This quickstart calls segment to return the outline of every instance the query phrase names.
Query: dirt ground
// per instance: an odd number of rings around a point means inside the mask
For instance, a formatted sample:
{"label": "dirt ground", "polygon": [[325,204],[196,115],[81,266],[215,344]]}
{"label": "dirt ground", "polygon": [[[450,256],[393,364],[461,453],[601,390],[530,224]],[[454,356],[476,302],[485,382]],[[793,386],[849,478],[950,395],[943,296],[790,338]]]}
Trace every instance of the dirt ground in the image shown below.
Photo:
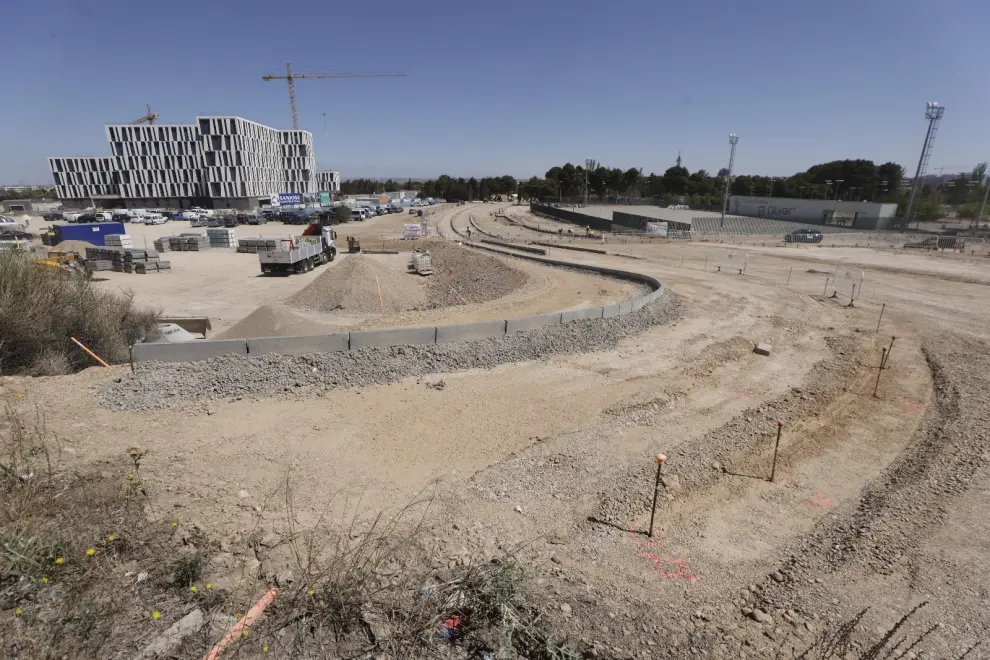
{"label": "dirt ground", "polygon": [[[597,657],[790,657],[791,648],[805,649],[819,631],[868,607],[866,631],[888,626],[921,600],[932,601],[920,628],[942,624],[922,648],[931,652],[959,654],[990,626],[990,519],[984,514],[990,485],[986,392],[990,390],[990,260],[935,257],[867,248],[793,248],[749,246],[746,275],[711,272],[715,252],[732,247],[670,244],[609,246],[633,257],[554,250],[554,258],[640,270],[659,277],[681,301],[681,318],[623,342],[614,350],[444,375],[442,388],[427,378],[316,395],[303,387],[277,398],[198,403],[164,411],[124,414],[101,408],[97,395],[125,366],[57,378],[4,378],[2,394],[23,393],[17,404],[38,407],[71,453],[68,460],[88,463],[109,460],[136,443],[149,450],[143,467],[158,508],[183,521],[212,529],[243,558],[246,532],[258,525],[284,534],[284,510],[267,498],[289,474],[297,500],[294,514],[299,525],[313,522],[334,494],[347,493],[365,513],[401,505],[425,490],[436,493],[440,506],[428,533],[453,562],[514,548],[530,563],[561,630],[574,644]],[[139,299],[158,299],[192,314],[218,296],[224,323],[303,286],[321,271],[282,280],[254,278],[255,255],[229,254],[220,265],[212,255],[175,254],[172,277],[119,275],[106,285],[134,280]],[[519,261],[535,283],[482,309],[409,316],[402,323],[467,320],[620,298],[624,286],[591,284],[589,277]],[[863,293],[851,308],[847,299],[826,297],[824,270],[841,262],[865,270]],[[657,451],[668,455],[655,537],[646,538]],[[768,481],[778,420],[783,425],[776,479]],[[464,228],[470,207],[447,212],[443,219]],[[892,335],[896,337],[886,370],[877,368]],[[756,341],[773,345],[769,358],[753,353]]]}

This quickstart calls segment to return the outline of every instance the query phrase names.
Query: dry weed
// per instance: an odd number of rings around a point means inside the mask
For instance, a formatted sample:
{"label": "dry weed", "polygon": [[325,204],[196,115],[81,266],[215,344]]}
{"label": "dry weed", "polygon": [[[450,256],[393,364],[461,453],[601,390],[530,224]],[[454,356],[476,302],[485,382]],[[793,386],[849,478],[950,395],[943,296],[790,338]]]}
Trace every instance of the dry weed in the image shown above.
{"label": "dry weed", "polygon": [[29,256],[19,252],[0,252],[0,373],[25,373],[29,375],[59,375],[94,365],[93,360],[69,340],[74,336],[109,363],[119,363],[128,360],[128,347],[136,342],[157,336],[157,311],[136,308],[130,295],[123,296],[99,290],[84,274],[50,270],[34,264]]}

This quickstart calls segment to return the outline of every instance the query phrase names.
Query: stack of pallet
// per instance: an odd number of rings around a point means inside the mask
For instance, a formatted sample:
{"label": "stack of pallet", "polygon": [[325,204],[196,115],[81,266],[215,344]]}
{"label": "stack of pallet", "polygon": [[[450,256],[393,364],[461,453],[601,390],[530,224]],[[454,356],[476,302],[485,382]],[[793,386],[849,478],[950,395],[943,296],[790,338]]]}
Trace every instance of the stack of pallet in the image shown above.
{"label": "stack of pallet", "polygon": [[234,229],[226,228],[207,228],[207,235],[209,242],[211,248],[234,248],[236,239]]}
{"label": "stack of pallet", "polygon": [[160,238],[153,241],[154,249],[160,253],[170,251],[171,249],[171,245],[169,241],[169,237],[163,237],[165,238]]}
{"label": "stack of pallet", "polygon": [[133,248],[133,244],[131,236],[127,234],[111,234],[105,236],[105,244],[107,247],[128,248]]}
{"label": "stack of pallet", "polygon": [[243,253],[257,253],[258,251],[273,250],[277,248],[278,239],[254,238],[240,239],[237,245],[237,251]]}
{"label": "stack of pallet", "polygon": [[92,272],[104,270],[112,270],[117,272],[134,273],[142,274],[156,272],[171,272],[170,262],[160,260],[157,252],[153,250],[114,247],[86,248],[86,268]]}
{"label": "stack of pallet", "polygon": [[92,272],[113,270],[113,261],[110,259],[86,259],[85,266],[86,270]]}

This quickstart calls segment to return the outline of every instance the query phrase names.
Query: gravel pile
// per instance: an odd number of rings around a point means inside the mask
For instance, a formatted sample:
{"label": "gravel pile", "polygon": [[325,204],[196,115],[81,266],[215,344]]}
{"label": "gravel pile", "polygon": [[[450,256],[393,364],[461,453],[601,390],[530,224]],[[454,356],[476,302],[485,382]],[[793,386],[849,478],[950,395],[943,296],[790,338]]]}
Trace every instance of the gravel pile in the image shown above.
{"label": "gravel pile", "polygon": [[389,383],[411,376],[494,367],[506,363],[543,359],[556,355],[611,349],[623,338],[670,320],[676,315],[678,304],[675,295],[669,294],[635,313],[609,319],[582,321],[519,333],[515,335],[468,342],[455,342],[432,345],[379,347],[344,352],[289,356],[270,354],[255,357],[227,356],[191,363],[137,363],[134,372],[110,384],[102,395],[102,404],[114,410],[137,411],[169,407],[199,399],[222,399],[250,395],[274,395],[305,386],[320,386],[333,389]]}
{"label": "gravel pile", "polygon": [[[358,254],[347,258],[339,264],[329,268],[316,279],[288,300],[290,305],[303,309],[324,313],[339,310],[362,313],[381,313],[383,304],[386,313],[398,312],[419,307],[426,298],[425,288],[417,276],[381,264],[372,257]],[[381,302],[379,298],[379,285],[381,289]]]}
{"label": "gravel pile", "polygon": [[429,250],[433,260],[435,274],[429,278],[429,301],[426,308],[439,308],[467,304],[487,302],[510,294],[526,284],[529,276],[496,257],[447,242],[437,241],[423,245]]}
{"label": "gravel pile", "polygon": [[324,333],[333,332],[334,328],[308,319],[280,305],[269,304],[261,306],[249,315],[217,337],[223,339],[251,338]]}

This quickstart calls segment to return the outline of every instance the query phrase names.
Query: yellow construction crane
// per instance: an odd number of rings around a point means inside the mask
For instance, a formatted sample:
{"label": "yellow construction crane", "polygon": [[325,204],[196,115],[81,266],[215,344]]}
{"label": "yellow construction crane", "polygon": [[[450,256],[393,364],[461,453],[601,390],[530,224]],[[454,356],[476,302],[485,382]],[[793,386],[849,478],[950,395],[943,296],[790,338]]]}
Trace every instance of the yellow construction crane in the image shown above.
{"label": "yellow construction crane", "polygon": [[147,107],[147,114],[129,123],[132,125],[142,124],[146,122],[153,125],[155,120],[161,115],[153,113],[150,104],[145,107]]}
{"label": "yellow construction crane", "polygon": [[288,81],[288,86],[294,130],[299,130],[299,125],[294,82],[295,78],[352,78],[375,77],[403,77],[409,74],[402,72],[381,72],[359,73],[350,72],[334,73],[292,73],[290,63],[286,63],[286,75],[266,75],[261,78],[266,81],[284,79]]}

